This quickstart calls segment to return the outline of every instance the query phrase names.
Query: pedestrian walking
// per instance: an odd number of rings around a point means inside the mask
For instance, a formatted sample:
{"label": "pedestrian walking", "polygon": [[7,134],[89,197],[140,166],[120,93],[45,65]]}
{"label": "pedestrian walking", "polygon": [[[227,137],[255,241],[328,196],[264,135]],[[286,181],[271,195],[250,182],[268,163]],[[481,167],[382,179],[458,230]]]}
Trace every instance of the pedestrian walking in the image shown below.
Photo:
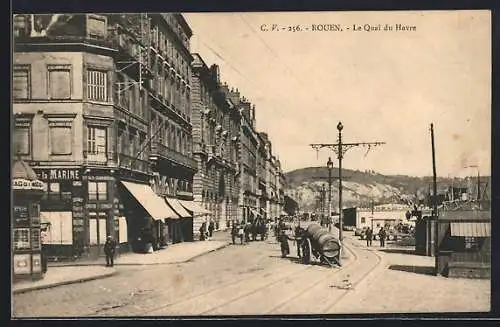
{"label": "pedestrian walking", "polygon": [[280,232],[279,236],[279,240],[282,256],[283,258],[287,256],[290,252],[288,241],[290,238],[286,233],[286,232],[283,228]]}
{"label": "pedestrian walking", "polygon": [[106,258],[106,267],[113,267],[114,263],[114,259],[116,247],[116,242],[112,237],[111,235],[108,235],[106,241],[104,245],[104,250]]}
{"label": "pedestrian walking", "polygon": [[380,245],[381,247],[385,247],[385,240],[387,235],[385,230],[384,227],[381,227],[378,234],[380,241]]}
{"label": "pedestrian walking", "polygon": [[367,243],[367,246],[370,247],[372,245],[373,233],[372,229],[369,226],[365,232],[365,235]]}
{"label": "pedestrian walking", "polygon": [[213,234],[214,228],[215,230],[215,225],[213,221],[214,220],[210,220],[210,222],[208,228],[208,234],[209,238],[211,238]]}
{"label": "pedestrian walking", "polygon": [[244,233],[245,235],[244,228],[243,224],[240,224],[238,230],[238,235],[240,239],[240,243],[243,244],[244,238]]}
{"label": "pedestrian walking", "polygon": [[296,227],[295,230],[295,239],[297,250],[297,254],[298,258],[301,258],[301,243],[303,238],[304,230],[305,229],[302,229],[300,225],[300,220],[299,223]]}
{"label": "pedestrian walking", "polygon": [[244,226],[244,230],[245,242],[248,243],[250,242],[250,238],[251,226],[253,226],[249,223],[248,223]]}
{"label": "pedestrian walking", "polygon": [[236,237],[238,234],[238,228],[235,222],[234,221],[232,222],[231,235],[233,246],[235,243]]}
{"label": "pedestrian walking", "polygon": [[199,230],[200,234],[200,241],[204,241],[206,238],[206,222],[203,222]]}

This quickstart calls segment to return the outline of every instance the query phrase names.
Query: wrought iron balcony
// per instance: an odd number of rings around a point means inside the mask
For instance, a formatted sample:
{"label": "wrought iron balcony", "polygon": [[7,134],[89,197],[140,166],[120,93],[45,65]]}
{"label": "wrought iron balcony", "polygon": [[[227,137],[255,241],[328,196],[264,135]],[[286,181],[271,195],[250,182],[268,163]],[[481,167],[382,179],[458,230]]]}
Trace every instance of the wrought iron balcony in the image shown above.
{"label": "wrought iron balcony", "polygon": [[193,144],[193,154],[207,154],[206,145],[202,143],[198,142],[197,142]]}
{"label": "wrought iron balcony", "polygon": [[149,172],[150,168],[150,164],[149,161],[138,159],[132,156],[120,153],[119,155],[118,153],[118,164],[120,168],[128,169],[128,170],[144,172]]}
{"label": "wrought iron balcony", "polygon": [[161,144],[157,142],[152,142],[151,147],[151,158],[153,161],[153,157],[159,157],[168,160],[172,162],[197,171],[197,162],[192,158],[188,156],[174,150],[165,145]]}

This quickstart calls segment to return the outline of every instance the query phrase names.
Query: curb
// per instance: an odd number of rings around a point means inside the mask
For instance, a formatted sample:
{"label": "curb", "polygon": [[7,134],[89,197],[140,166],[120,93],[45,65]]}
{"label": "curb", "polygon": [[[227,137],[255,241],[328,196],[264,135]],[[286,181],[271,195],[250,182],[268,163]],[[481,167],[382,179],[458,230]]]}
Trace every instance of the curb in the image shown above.
{"label": "curb", "polygon": [[[203,252],[195,255],[195,256],[186,259],[171,261],[160,262],[148,263],[120,263],[115,260],[114,266],[149,266],[164,265],[184,263],[189,262],[199,257],[207,254],[213,252],[217,251],[230,245],[226,243],[219,246],[208,251]],[[69,264],[53,265],[49,265],[49,267],[72,267],[95,266],[106,266],[102,263],[98,263],[91,262],[87,263],[76,263],[68,265]]]}
{"label": "curb", "polygon": [[63,281],[51,284],[37,286],[33,286],[20,289],[16,290],[12,290],[13,294],[20,294],[29,292],[37,290],[47,289],[71,284],[75,284],[89,281],[102,279],[110,277],[117,274],[119,272],[115,271],[114,271],[100,275],[87,277],[73,280]]}
{"label": "curb", "polygon": [[182,261],[172,262],[172,264],[178,263],[182,263],[189,262],[206,254],[210,253],[215,252],[229,246],[230,244],[228,243],[227,243],[220,245],[220,246],[213,249],[209,251],[202,253],[201,253],[190,258],[186,260]]}

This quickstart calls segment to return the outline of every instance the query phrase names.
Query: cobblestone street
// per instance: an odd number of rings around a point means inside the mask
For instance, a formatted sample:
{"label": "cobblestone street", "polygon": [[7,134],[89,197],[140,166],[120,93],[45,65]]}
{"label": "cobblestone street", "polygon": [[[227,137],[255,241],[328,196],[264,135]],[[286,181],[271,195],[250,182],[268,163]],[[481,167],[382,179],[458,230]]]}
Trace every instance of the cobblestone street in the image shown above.
{"label": "cobblestone street", "polygon": [[[453,311],[487,311],[489,307],[489,281],[477,280],[449,279],[419,273],[425,263],[430,262],[428,257],[418,257],[379,251],[378,246],[368,249],[351,235],[344,240],[350,249],[345,255],[342,268],[298,264],[293,246],[291,256],[286,259],[281,258],[278,244],[273,239],[253,242],[247,245],[233,245],[182,264],[143,266],[119,266],[117,275],[105,279],[35,291],[14,296],[13,307],[15,317],[64,316],[171,316],[183,315],[302,314],[381,312],[427,312],[448,310]],[[413,260],[415,264],[415,273],[394,269],[395,262]],[[213,240],[224,240],[227,235],[224,231],[214,236]]]}

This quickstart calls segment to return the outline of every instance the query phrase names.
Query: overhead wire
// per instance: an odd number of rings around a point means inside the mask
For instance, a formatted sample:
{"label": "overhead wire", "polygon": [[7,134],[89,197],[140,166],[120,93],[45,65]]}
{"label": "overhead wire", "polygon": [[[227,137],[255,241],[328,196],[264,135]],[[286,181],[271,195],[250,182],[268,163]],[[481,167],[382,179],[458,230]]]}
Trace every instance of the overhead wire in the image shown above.
{"label": "overhead wire", "polygon": [[[292,76],[296,81],[298,83],[302,86],[308,88],[308,86],[303,81],[303,80],[298,78],[285,62],[268,44],[255,30],[241,14],[238,14],[238,16],[250,30],[264,46],[279,63],[283,66],[290,76]],[[322,105],[327,105],[322,102],[316,94],[311,90],[310,91],[314,98],[318,103]]]}

